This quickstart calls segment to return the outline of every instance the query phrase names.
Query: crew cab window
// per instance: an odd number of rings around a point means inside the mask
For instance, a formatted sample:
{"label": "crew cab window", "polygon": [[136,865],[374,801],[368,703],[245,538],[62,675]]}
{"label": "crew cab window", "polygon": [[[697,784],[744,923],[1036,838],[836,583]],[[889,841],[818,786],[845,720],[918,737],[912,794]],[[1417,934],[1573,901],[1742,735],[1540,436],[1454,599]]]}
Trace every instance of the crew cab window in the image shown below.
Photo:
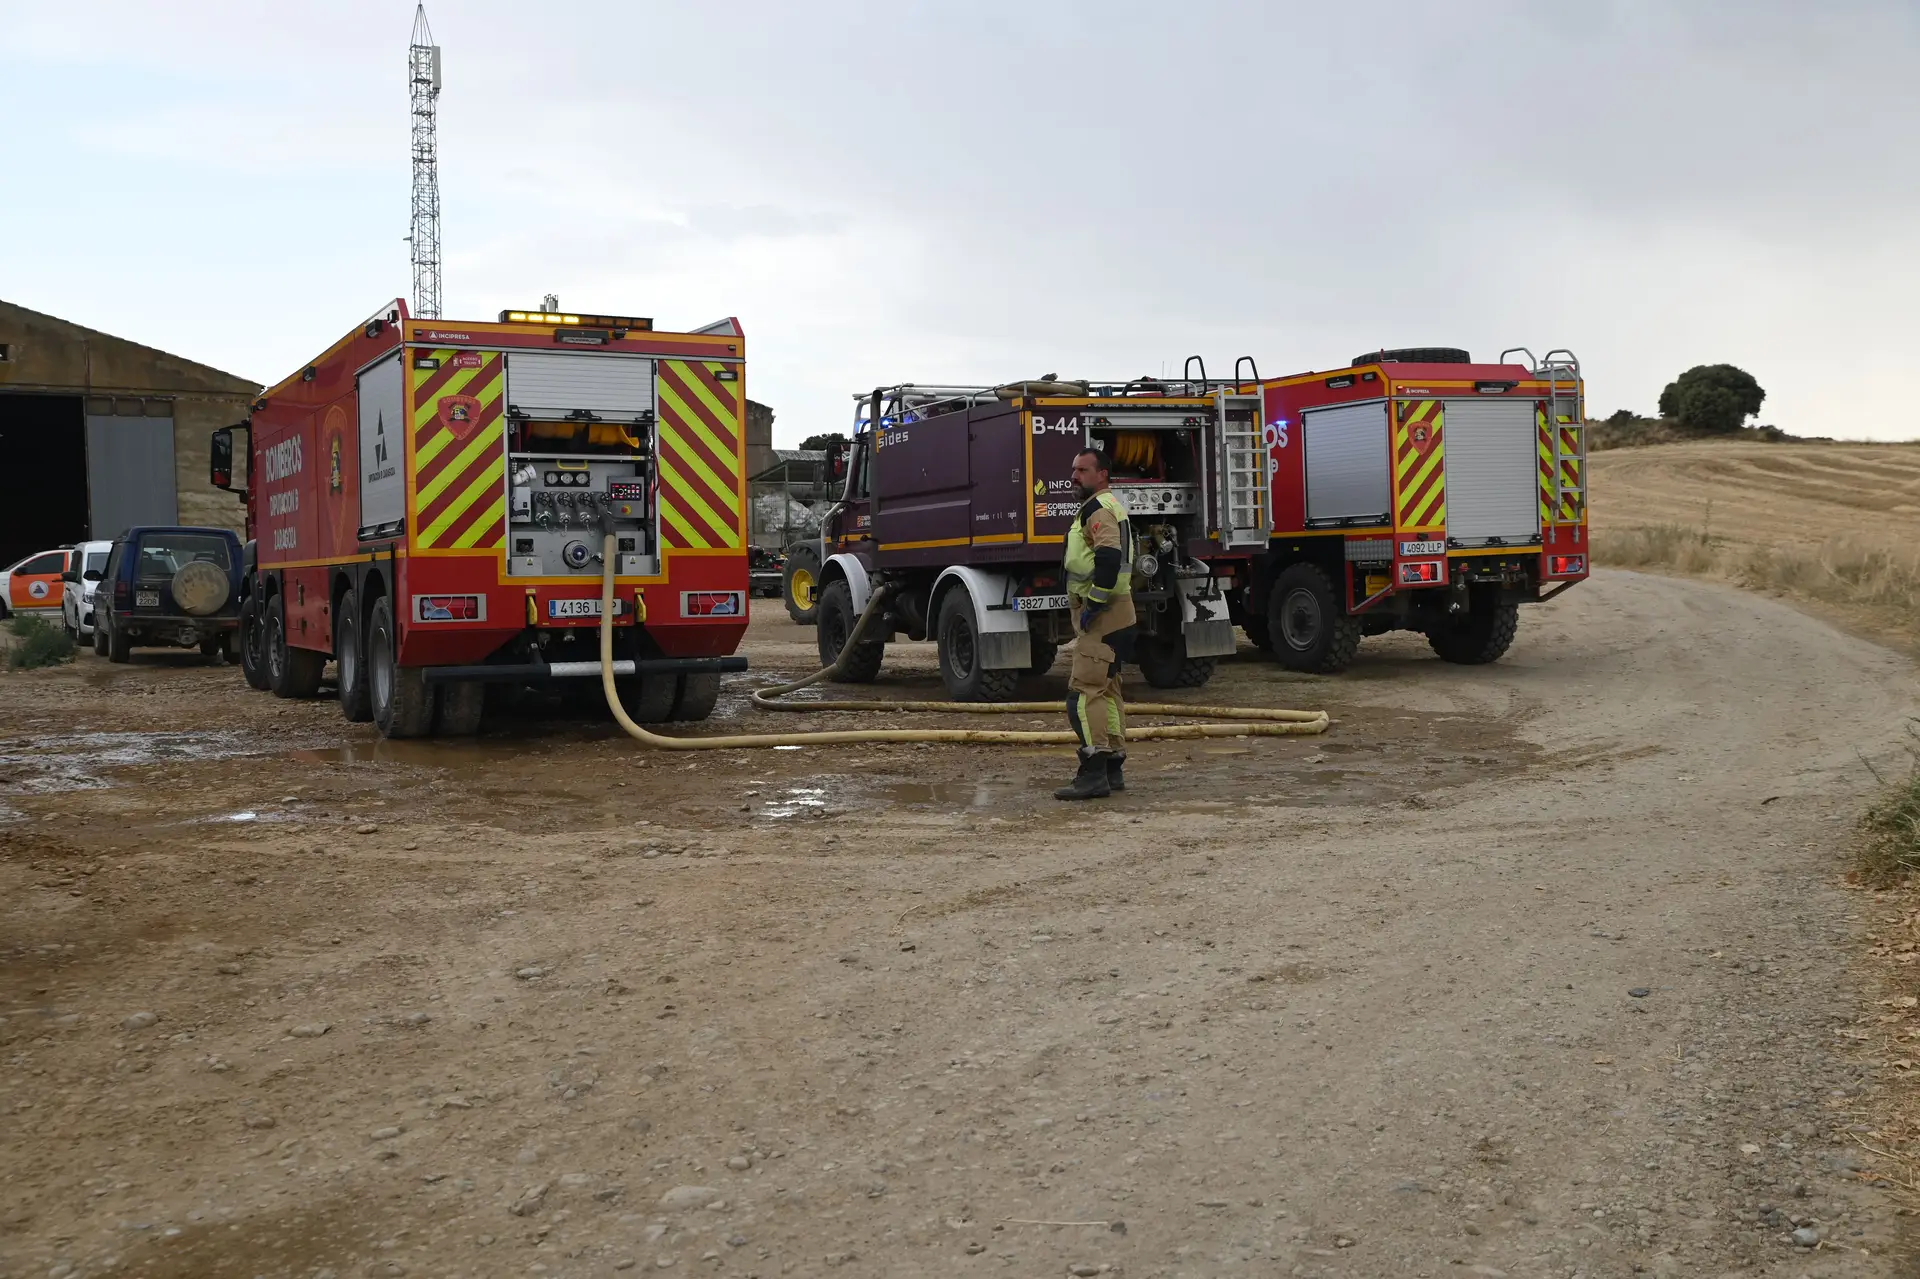
{"label": "crew cab window", "polygon": [[23,563],[13,571],[20,576],[30,576],[58,574],[64,571],[66,552],[60,551],[37,556]]}
{"label": "crew cab window", "polygon": [[196,561],[210,562],[223,569],[231,568],[228,547],[224,540],[213,536],[186,534],[159,534],[141,541],[136,576],[141,580],[161,578],[169,579],[188,563]]}

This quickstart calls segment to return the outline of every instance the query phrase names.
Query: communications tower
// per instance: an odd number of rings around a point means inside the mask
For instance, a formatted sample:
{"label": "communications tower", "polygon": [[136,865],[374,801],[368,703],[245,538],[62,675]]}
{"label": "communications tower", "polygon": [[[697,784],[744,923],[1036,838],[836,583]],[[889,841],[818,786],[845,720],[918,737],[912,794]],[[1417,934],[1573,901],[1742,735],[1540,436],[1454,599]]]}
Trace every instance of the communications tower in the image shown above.
{"label": "communications tower", "polygon": [[440,245],[440,204],[437,174],[436,106],[441,87],[441,50],[433,41],[422,3],[418,5],[409,48],[409,72],[411,101],[412,197],[410,236],[413,277],[413,316],[438,319],[441,310],[442,276]]}

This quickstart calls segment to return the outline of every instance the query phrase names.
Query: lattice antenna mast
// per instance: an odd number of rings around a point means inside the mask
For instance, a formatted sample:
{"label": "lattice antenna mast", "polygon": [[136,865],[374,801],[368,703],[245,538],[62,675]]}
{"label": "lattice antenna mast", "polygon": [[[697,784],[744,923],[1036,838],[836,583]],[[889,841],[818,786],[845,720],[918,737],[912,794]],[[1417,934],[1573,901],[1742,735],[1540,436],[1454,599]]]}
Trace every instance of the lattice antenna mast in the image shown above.
{"label": "lattice antenna mast", "polygon": [[437,99],[441,89],[441,49],[434,43],[422,3],[417,8],[409,49],[409,72],[411,99],[412,195],[410,234],[413,280],[413,315],[424,318],[439,318],[441,310],[442,280],[436,126]]}

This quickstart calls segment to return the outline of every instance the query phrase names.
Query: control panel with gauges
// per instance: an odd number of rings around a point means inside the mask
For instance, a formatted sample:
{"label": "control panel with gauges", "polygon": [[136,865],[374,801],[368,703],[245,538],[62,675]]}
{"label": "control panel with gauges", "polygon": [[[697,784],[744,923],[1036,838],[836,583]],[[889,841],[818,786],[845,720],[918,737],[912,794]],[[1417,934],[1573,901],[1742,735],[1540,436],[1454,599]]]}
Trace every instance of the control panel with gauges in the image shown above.
{"label": "control panel with gauges", "polygon": [[509,357],[507,384],[509,435],[509,575],[533,577],[597,576],[603,572],[603,536],[610,523],[616,538],[619,576],[651,575],[659,569],[653,502],[655,421],[651,361],[631,359],[610,370],[607,362],[560,355],[515,353]]}

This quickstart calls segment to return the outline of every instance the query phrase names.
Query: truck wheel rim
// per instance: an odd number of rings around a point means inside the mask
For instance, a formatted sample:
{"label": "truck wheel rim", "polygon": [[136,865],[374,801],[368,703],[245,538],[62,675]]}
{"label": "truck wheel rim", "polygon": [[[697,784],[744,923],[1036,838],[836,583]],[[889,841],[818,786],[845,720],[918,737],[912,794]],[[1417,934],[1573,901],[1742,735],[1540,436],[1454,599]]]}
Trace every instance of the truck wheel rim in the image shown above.
{"label": "truck wheel rim", "polygon": [[969,628],[963,625],[951,626],[945,642],[951,665],[956,676],[964,681],[973,673],[975,662],[973,638]]}
{"label": "truck wheel rim", "polygon": [[1316,640],[1322,625],[1321,606],[1313,593],[1305,589],[1295,589],[1284,599],[1281,619],[1283,636],[1291,649],[1302,650],[1309,648]]}
{"label": "truck wheel rim", "polygon": [[796,605],[804,610],[813,607],[814,582],[810,571],[803,569],[796,569],[790,579],[791,594]]}

